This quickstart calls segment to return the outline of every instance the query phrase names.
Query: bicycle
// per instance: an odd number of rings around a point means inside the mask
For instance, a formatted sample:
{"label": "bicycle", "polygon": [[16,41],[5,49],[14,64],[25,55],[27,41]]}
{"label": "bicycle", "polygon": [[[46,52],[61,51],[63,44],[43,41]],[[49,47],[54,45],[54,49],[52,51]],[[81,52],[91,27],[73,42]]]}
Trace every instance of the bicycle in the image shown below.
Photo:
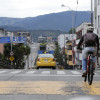
{"label": "bicycle", "polygon": [[87,65],[87,70],[84,80],[85,83],[87,80],[88,77],[88,84],[91,85],[93,81],[94,70],[93,65],[93,59],[92,61],[93,52],[88,52]]}

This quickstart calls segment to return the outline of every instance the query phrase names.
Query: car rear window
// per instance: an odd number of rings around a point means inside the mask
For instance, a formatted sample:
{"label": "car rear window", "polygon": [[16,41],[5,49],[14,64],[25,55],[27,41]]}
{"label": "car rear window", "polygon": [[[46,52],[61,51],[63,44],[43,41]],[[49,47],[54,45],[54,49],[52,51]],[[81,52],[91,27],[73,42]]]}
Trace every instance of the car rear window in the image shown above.
{"label": "car rear window", "polygon": [[42,58],[52,58],[55,57],[51,54],[40,54],[39,57]]}

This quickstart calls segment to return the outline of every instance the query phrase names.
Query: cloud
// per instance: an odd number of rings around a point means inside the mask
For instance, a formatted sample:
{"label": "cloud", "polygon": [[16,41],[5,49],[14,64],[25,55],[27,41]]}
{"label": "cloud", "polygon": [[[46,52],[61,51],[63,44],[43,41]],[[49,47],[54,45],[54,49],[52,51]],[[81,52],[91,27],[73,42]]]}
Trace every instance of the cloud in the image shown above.
{"label": "cloud", "polygon": [[[45,14],[56,12],[65,11],[70,10],[67,8],[61,8],[61,4],[64,4],[68,6],[74,10],[76,10],[77,4],[77,0],[4,0],[0,0],[0,15],[6,17],[28,17],[40,15]],[[84,0],[78,0],[79,1],[78,10],[88,10],[90,9],[89,5],[90,7],[89,3],[90,5],[90,0],[87,0],[85,3]]]}

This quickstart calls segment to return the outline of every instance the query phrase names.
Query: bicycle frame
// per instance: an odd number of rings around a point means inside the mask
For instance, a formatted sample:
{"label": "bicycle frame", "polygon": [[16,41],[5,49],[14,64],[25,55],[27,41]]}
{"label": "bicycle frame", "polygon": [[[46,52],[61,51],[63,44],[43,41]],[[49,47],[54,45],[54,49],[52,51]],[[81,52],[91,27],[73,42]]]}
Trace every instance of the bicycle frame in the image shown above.
{"label": "bicycle frame", "polygon": [[93,62],[92,58],[93,54],[91,53],[89,53],[87,59],[87,71],[84,81],[86,82],[88,76],[88,84],[91,85],[93,80]]}

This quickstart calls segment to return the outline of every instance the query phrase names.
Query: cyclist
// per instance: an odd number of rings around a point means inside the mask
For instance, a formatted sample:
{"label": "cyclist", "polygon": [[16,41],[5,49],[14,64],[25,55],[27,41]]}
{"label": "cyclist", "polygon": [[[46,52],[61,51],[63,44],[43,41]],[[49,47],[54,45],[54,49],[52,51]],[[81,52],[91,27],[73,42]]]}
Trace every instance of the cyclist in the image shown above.
{"label": "cyclist", "polygon": [[87,33],[83,35],[78,44],[77,49],[78,49],[82,50],[81,45],[84,44],[83,47],[84,45],[84,50],[82,52],[82,67],[83,73],[82,77],[85,77],[86,73],[87,65],[87,60],[88,52],[93,52],[93,57],[92,57],[94,64],[93,63],[94,69],[95,70],[96,55],[98,53],[99,47],[99,40],[97,35],[93,33],[93,28],[91,27],[87,29]]}

